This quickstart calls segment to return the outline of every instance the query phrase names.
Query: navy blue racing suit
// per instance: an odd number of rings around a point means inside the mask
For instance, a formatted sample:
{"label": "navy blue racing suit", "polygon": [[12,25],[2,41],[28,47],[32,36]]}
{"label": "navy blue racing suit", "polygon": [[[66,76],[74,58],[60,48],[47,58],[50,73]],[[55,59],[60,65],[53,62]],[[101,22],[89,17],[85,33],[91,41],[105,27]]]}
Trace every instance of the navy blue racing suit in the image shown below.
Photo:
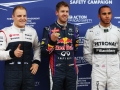
{"label": "navy blue racing suit", "polygon": [[[41,49],[42,55],[44,55],[46,58],[48,55],[50,62],[50,81],[51,85],[50,90],[63,90],[63,86],[64,88],[64,90],[76,90],[77,78],[78,69],[76,65],[75,54],[78,48],[79,44],[79,32],[78,27],[72,24],[68,23],[67,24],[66,26],[62,26],[56,22],[51,25],[44,28],[43,33],[41,45]],[[55,32],[60,34],[57,41],[55,42],[52,41],[50,37],[53,32],[54,28],[56,28],[56,30]]]}

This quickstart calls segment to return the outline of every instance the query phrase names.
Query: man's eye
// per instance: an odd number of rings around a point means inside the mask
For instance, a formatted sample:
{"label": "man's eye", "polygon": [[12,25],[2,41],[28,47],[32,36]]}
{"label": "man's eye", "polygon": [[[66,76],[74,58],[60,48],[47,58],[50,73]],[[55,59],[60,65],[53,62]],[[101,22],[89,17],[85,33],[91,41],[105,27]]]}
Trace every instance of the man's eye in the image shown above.
{"label": "man's eye", "polygon": [[16,16],[19,17],[21,17],[21,15]]}
{"label": "man's eye", "polygon": [[103,13],[101,14],[106,15],[108,13]]}

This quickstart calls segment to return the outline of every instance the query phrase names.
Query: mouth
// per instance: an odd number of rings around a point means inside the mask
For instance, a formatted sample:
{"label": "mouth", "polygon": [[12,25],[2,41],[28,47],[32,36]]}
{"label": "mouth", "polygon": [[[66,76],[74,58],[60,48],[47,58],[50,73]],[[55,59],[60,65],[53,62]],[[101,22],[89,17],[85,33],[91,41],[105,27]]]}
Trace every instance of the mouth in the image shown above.
{"label": "mouth", "polygon": [[106,19],[106,21],[110,21],[110,19]]}
{"label": "mouth", "polygon": [[107,22],[110,22],[110,20],[108,19],[104,20]]}
{"label": "mouth", "polygon": [[20,21],[20,23],[25,23],[27,21]]}
{"label": "mouth", "polygon": [[64,15],[63,19],[67,19],[66,15],[65,17]]}

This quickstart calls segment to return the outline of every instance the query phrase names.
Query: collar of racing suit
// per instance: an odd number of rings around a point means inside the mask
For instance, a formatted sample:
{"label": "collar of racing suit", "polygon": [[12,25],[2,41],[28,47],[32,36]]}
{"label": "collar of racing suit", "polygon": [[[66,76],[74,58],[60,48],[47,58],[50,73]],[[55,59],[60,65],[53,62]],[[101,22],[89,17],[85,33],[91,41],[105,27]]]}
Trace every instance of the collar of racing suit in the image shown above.
{"label": "collar of racing suit", "polygon": [[20,32],[26,31],[25,30],[25,28],[20,28],[16,27],[14,23],[13,23],[12,27],[19,31]]}
{"label": "collar of racing suit", "polygon": [[102,26],[99,22],[99,26],[103,31],[104,29],[104,33],[107,29],[108,31],[106,32],[109,32],[110,29],[111,31],[112,25],[111,23],[110,26],[106,27]]}
{"label": "collar of racing suit", "polygon": [[66,30],[67,26],[67,22],[66,24],[60,24],[57,20],[55,23],[56,25],[64,30]]}

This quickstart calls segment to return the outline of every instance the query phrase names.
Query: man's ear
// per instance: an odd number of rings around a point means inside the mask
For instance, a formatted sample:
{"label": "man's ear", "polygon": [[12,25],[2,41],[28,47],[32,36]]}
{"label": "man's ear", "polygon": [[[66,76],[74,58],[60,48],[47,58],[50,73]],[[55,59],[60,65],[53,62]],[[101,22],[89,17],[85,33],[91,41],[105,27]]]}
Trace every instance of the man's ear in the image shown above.
{"label": "man's ear", "polygon": [[55,12],[56,16],[58,15],[58,11]]}
{"label": "man's ear", "polygon": [[98,17],[100,20],[100,15],[98,13]]}
{"label": "man's ear", "polygon": [[12,13],[12,18],[14,21],[14,15]]}

